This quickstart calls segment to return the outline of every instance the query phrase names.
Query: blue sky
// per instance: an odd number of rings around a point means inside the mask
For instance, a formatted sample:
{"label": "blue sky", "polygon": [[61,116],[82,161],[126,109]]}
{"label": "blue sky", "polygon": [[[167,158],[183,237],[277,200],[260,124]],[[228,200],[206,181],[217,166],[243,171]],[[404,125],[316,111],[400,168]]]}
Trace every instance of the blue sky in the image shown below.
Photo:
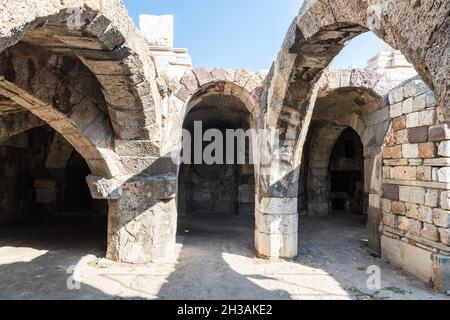
{"label": "blue sky", "polygon": [[[271,64],[275,60],[289,26],[301,7],[302,0],[136,0],[124,0],[129,12],[137,26],[139,14],[152,14],[156,15],[171,14],[175,16],[175,47],[188,48],[195,66],[210,68],[218,66],[225,68],[244,68],[254,71],[270,68]],[[364,67],[368,59],[376,54],[381,48],[382,42],[372,34],[368,33],[353,39],[335,60],[332,66],[338,68],[344,68],[350,66]]]}

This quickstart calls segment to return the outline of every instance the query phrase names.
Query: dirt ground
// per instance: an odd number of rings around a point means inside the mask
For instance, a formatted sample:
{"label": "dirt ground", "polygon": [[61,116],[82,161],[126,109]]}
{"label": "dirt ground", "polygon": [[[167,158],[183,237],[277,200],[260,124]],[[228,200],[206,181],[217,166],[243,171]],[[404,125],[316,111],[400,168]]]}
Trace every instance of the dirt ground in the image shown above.
{"label": "dirt ground", "polygon": [[[157,264],[138,266],[114,263],[101,258],[104,254],[106,228],[104,221],[72,219],[9,227],[0,229],[0,299],[235,299],[450,299],[446,296],[435,293],[424,284],[407,276],[378,259],[369,255],[365,248],[365,223],[357,216],[336,215],[322,218],[301,218],[300,235],[300,256],[292,261],[268,261],[257,258],[252,247],[253,237],[253,221],[249,218],[192,218],[180,221],[176,263]],[[381,267],[381,289],[371,291],[367,286],[367,268],[374,265]]]}

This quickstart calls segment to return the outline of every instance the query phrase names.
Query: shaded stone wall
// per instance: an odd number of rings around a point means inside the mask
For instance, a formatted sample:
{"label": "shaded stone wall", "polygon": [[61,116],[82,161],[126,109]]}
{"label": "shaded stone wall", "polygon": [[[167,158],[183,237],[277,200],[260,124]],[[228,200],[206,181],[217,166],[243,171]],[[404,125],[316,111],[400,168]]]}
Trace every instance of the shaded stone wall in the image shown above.
{"label": "shaded stone wall", "polygon": [[30,188],[30,182],[20,178],[28,174],[27,167],[28,138],[25,134],[8,139],[0,147],[0,225],[7,224],[22,218],[27,214],[33,195],[27,192]]}
{"label": "shaded stone wall", "polygon": [[[254,215],[254,198],[255,190],[253,164],[250,164],[250,140],[245,140],[245,164],[238,164],[235,160],[234,164],[226,164],[226,160],[231,151],[227,148],[233,142],[227,135],[227,130],[240,130],[244,133],[249,127],[249,120],[250,116],[243,102],[238,98],[232,96],[218,95],[213,95],[202,98],[187,115],[184,126],[191,134],[191,145],[183,146],[191,149],[191,164],[182,164],[179,173],[179,187],[178,192],[179,214],[220,215],[224,216],[235,215]],[[194,164],[195,140],[203,137],[194,137],[194,122],[201,125],[203,135],[210,129],[220,131],[223,138],[223,145],[220,145],[222,157],[219,162],[211,165],[205,164]],[[234,159],[238,159],[238,139],[234,138]],[[206,149],[211,142],[203,142],[202,154]]]}
{"label": "shaded stone wall", "polygon": [[364,204],[363,169],[363,147],[361,139],[353,129],[347,128],[342,133],[335,145],[331,154],[330,169],[330,178],[331,204],[332,210],[338,210],[350,213],[360,214],[366,212]]}
{"label": "shaded stone wall", "polygon": [[90,193],[85,179],[90,173],[86,163],[81,157],[70,145],[61,145],[55,141],[65,141],[62,137],[47,126],[41,126],[12,137],[3,142],[0,146],[0,183],[2,190],[0,194],[0,225],[31,218],[37,218],[50,215],[81,214],[106,214],[107,209],[103,201],[91,199]]}

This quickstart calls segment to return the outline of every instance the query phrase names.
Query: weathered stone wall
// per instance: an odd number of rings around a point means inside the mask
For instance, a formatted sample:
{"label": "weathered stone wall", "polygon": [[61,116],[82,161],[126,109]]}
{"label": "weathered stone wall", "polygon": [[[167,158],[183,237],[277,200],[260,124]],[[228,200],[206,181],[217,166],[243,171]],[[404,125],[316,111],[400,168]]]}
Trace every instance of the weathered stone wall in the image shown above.
{"label": "weathered stone wall", "polygon": [[[171,236],[167,237],[165,228],[156,227],[158,220],[153,206],[157,203],[176,198],[173,177],[175,170],[165,161],[161,160],[161,98],[157,79],[158,75],[150,49],[128,15],[123,0],[47,1],[37,6],[34,0],[20,2],[5,0],[0,3],[0,18],[4,23],[0,31],[0,49],[2,56],[0,70],[0,99],[4,105],[25,109],[60,133],[81,155],[89,165],[92,175],[87,178],[93,198],[110,200],[108,257],[114,260],[132,262],[147,262],[162,254],[162,244],[157,241],[168,242],[166,256],[172,256],[175,242],[175,230],[169,228]],[[146,221],[154,221],[150,228],[136,227],[137,216]],[[137,180],[141,189],[147,189],[132,196],[126,191],[135,188]],[[148,191],[163,187],[171,191],[171,195]],[[141,248],[142,255],[134,261],[129,257],[136,257],[136,248]],[[174,204],[170,211],[176,220],[176,210]],[[135,214],[130,216],[127,210],[131,205]],[[152,245],[147,245],[148,236],[152,237]],[[57,160],[52,165],[58,166]]]}
{"label": "weathered stone wall", "polygon": [[[40,125],[48,124],[75,148],[87,162],[93,174],[88,179],[92,197],[109,200],[108,259],[137,263],[170,258],[174,252],[177,214],[176,199],[178,167],[170,157],[180,153],[183,121],[194,106],[207,96],[232,96],[240,100],[250,115],[250,128],[278,129],[281,136],[281,149],[271,149],[271,164],[255,166],[255,244],[259,255],[272,258],[297,256],[299,172],[305,144],[317,98],[320,94],[322,76],[328,65],[349,40],[373,27],[370,6],[380,2],[352,0],[306,1],[289,29],[279,55],[269,75],[238,70],[192,68],[188,51],[161,47],[171,43],[147,37],[147,42],[134,26],[121,0],[46,1],[37,7],[35,0],[5,0],[0,3],[0,20],[4,22],[0,31],[0,109],[1,118],[0,141]],[[449,223],[448,185],[450,139],[447,126],[449,105],[448,39],[450,3],[446,0],[420,1],[389,0],[383,2],[375,33],[403,53],[434,92],[440,105],[437,109],[432,94],[417,79],[398,88],[382,99],[392,86],[388,73],[364,78],[361,70],[334,71],[328,79],[340,84],[334,88],[362,87],[378,94],[380,99],[361,101],[364,92],[356,90],[352,99],[359,108],[332,120],[333,124],[322,130],[354,128],[362,138],[364,149],[365,193],[370,194],[368,214],[369,246],[376,251],[383,247],[383,256],[427,280],[431,277],[437,287],[444,288],[444,261],[448,253]],[[241,177],[236,184],[240,212],[252,210],[252,169],[243,166]],[[34,184],[40,201],[49,206],[60,191],[57,179],[39,175],[40,180]],[[60,140],[50,142],[48,157],[41,166],[54,170],[62,170],[68,150]],[[68,28],[76,6],[83,25]],[[2,179],[6,179],[17,170],[7,164],[2,171]],[[24,153],[18,142],[9,155],[4,154],[6,163],[10,163],[12,153]],[[340,112],[338,108],[328,114],[332,118]],[[422,259],[419,267],[415,257]]]}
{"label": "weathered stone wall", "polygon": [[91,214],[100,213],[105,214],[108,209],[101,205],[101,201],[91,199],[85,177],[90,173],[86,163],[64,139],[47,126],[41,126],[9,138],[0,145],[0,185],[2,189],[0,205],[0,224],[4,224],[33,217],[36,218],[44,215]]}
{"label": "weathered stone wall", "polygon": [[[188,71],[181,81],[182,85],[175,94],[186,95],[187,87],[198,89],[192,92],[191,97],[186,97],[186,105],[177,104],[181,107],[169,116],[168,123],[179,121],[184,123],[183,128],[190,131],[192,139],[190,149],[194,151],[194,121],[201,121],[203,134],[209,129],[218,129],[226,138],[226,130],[246,130],[255,126],[254,115],[256,104],[251,101],[258,96],[251,97],[246,87],[241,87],[234,83],[222,82],[228,77],[237,73],[236,71],[214,70],[210,72],[204,69],[196,69]],[[179,214],[228,215],[254,215],[254,196],[255,192],[253,164],[249,164],[250,156],[255,151],[249,149],[250,141],[246,140],[246,165],[236,164],[231,165],[223,164],[216,164],[212,165],[200,164],[181,165],[179,176],[178,202]],[[244,70],[240,70],[240,75],[247,77],[246,82],[242,81],[244,85],[248,83],[249,89],[256,84],[261,84],[261,78]],[[180,148],[180,142],[174,141],[176,150]],[[228,150],[224,147],[223,154],[225,160]],[[237,155],[237,147],[235,143],[234,155]],[[178,98],[172,96],[173,102],[177,102]],[[229,142],[224,138],[224,146]],[[171,139],[177,136],[172,134]],[[201,82],[204,87],[199,87]],[[204,149],[208,144],[204,143]]]}
{"label": "weathered stone wall", "polygon": [[[438,261],[443,261],[443,256],[450,256],[450,206],[448,202],[449,186],[449,158],[450,131],[438,111],[434,93],[418,78],[413,78],[390,92],[388,98],[391,125],[383,147],[383,179],[382,196],[371,194],[371,206],[376,207],[383,212],[382,229],[382,256],[401,266],[425,280],[434,282],[435,286],[441,289],[445,286],[440,279],[443,272],[449,271],[440,268]],[[432,260],[438,254],[439,259]]]}

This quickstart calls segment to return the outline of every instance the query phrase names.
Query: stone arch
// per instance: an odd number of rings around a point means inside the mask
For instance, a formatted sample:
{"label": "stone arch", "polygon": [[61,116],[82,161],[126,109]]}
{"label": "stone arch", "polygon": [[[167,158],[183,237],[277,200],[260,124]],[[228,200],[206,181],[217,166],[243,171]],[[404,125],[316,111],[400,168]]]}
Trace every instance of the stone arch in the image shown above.
{"label": "stone arch", "polygon": [[[91,103],[85,102],[78,105],[70,105],[70,108],[66,110],[57,108],[53,105],[57,98],[56,90],[53,86],[53,94],[49,87],[44,89],[39,86],[35,88],[28,87],[29,92],[19,87],[23,79],[17,75],[18,86],[4,78],[0,79],[0,94],[14,102],[17,107],[22,109],[28,111],[43,122],[50,125],[53,129],[62,135],[86,160],[93,174],[108,177],[112,177],[117,175],[121,172],[120,164],[113,151],[113,137],[108,118]],[[39,81],[39,76],[48,76],[47,80],[49,84],[61,83],[56,75],[52,80],[48,73],[42,73],[36,72],[37,77],[36,81]],[[65,92],[66,87],[62,86],[62,91]],[[73,106],[77,107],[72,109]]]}
{"label": "stone arch", "polygon": [[[379,183],[381,166],[380,161],[381,152],[391,123],[389,105],[386,98],[391,90],[399,84],[400,80],[392,81],[369,70],[327,70],[319,81],[320,89],[317,95],[318,97],[312,110],[308,131],[308,140],[312,135],[312,140],[305,144],[305,148],[300,150],[302,155],[301,168],[306,168],[306,176],[301,177],[307,181],[299,189],[302,196],[302,188],[306,190],[308,211],[316,212],[322,215],[329,212],[329,202],[330,196],[328,171],[331,154],[337,140],[346,128],[352,128],[359,136],[363,145],[364,159],[364,191],[364,212],[368,212],[369,247],[379,253],[378,243],[379,235],[377,228],[379,217],[371,213],[369,194],[380,194]],[[317,174],[319,179],[311,179],[311,174]],[[322,192],[311,192],[314,188]],[[303,153],[306,149],[310,153]]]}
{"label": "stone arch", "polygon": [[[245,70],[230,70],[214,69],[210,71],[203,69],[193,69],[192,71],[188,71],[180,81],[181,85],[173,91],[180,104],[179,115],[180,128],[185,129],[190,126],[190,120],[202,118],[205,114],[205,128],[213,123],[212,128],[256,129],[257,125],[257,120],[260,115],[259,104],[263,76],[259,74],[253,74]],[[222,214],[226,212],[254,216],[254,192],[255,188],[253,163],[243,165],[225,165],[213,166],[209,168],[214,172],[228,173],[220,176],[220,186],[211,186],[211,196],[221,194],[216,191],[224,187],[224,197],[219,197],[220,205],[212,206],[207,195],[202,199],[204,207],[211,207],[210,211]],[[200,205],[198,211],[194,205],[190,205],[187,209],[182,203],[192,203],[195,201],[185,201],[184,196],[196,199],[194,186],[187,188],[183,185],[184,181],[190,181],[189,177],[198,175],[194,167],[181,166],[179,171],[178,206],[179,215],[184,212],[197,213],[203,210]],[[207,106],[216,106],[215,101],[217,104],[219,115],[212,114],[212,119],[208,119]],[[209,183],[206,178],[196,178],[195,190],[200,189],[205,183]],[[233,171],[233,184],[229,184],[229,171]],[[255,150],[245,150],[254,155]],[[183,190],[190,190],[191,194]],[[233,125],[231,128],[226,125]],[[233,202],[233,206],[228,205]]]}
{"label": "stone arch", "polygon": [[259,101],[262,87],[263,75],[259,73],[255,74],[242,69],[234,70],[214,69],[210,71],[202,68],[196,68],[186,73],[180,81],[180,86],[174,89],[174,95],[184,103],[181,114],[183,120],[194,105],[201,99],[213,95],[233,96],[239,99],[244,103],[247,110],[254,120],[257,118],[260,112],[259,108],[260,104]]}
{"label": "stone arch", "polygon": [[108,106],[108,112],[114,132],[118,139],[127,140],[151,140],[156,150],[159,145],[159,117],[157,109],[159,95],[156,87],[154,66],[144,41],[129,17],[122,1],[118,0],[89,1],[85,0],[64,2],[58,1],[48,1],[49,3],[37,5],[35,1],[21,1],[20,6],[14,1],[3,2],[0,15],[3,21],[9,21],[3,27],[0,33],[0,52],[20,42],[46,49],[63,56],[72,56],[82,61],[100,83],[103,94]]}
{"label": "stone arch", "polygon": [[361,118],[355,114],[351,114],[334,123],[327,123],[320,127],[317,132],[312,143],[313,147],[309,156],[309,162],[307,184],[308,206],[308,213],[314,215],[321,215],[328,214],[330,209],[329,206],[330,195],[329,180],[329,169],[332,151],[338,140],[345,129],[352,128],[359,136],[362,140],[366,126]]}
{"label": "stone arch", "polygon": [[[419,1],[414,7],[409,2],[392,0],[383,3],[375,1],[371,6],[368,2],[355,0],[349,1],[337,0],[327,1],[312,0],[306,1],[289,29],[278,58],[272,68],[264,94],[267,111],[266,126],[280,129],[282,146],[285,151],[282,160],[294,168],[299,157],[289,151],[291,145],[301,140],[308,123],[308,117],[314,104],[318,90],[317,83],[326,68],[348,41],[360,34],[371,30],[391,46],[400,50],[411,61],[418,72],[436,93],[442,105],[448,109],[448,86],[450,79],[444,70],[448,62],[448,55],[442,51],[448,51],[449,43],[446,37],[450,23],[450,4],[443,0],[424,3]],[[417,30],[414,25],[428,26]]]}
{"label": "stone arch", "polygon": [[[0,143],[14,136],[31,129],[41,126],[45,125],[45,122],[38,118],[32,114],[27,112],[21,112],[19,113],[0,118]],[[11,100],[9,100],[11,104],[16,104]]]}

